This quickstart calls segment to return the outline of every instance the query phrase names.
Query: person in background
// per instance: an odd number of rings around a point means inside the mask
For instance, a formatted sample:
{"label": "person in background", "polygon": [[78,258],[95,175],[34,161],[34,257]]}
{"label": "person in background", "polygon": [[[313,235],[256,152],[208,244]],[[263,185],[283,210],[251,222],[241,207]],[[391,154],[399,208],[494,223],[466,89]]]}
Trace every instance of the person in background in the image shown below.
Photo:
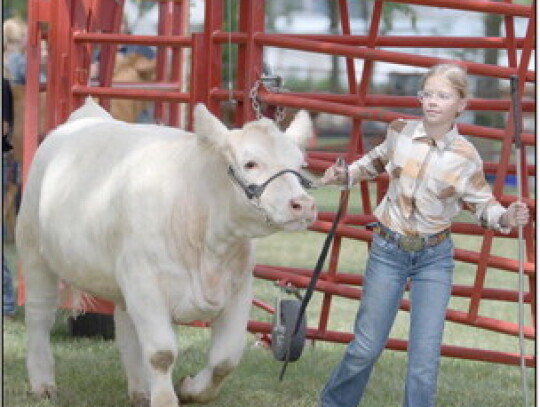
{"label": "person in background", "polygon": [[450,233],[451,220],[461,211],[463,206],[472,211],[481,225],[508,234],[511,228],[528,223],[529,212],[525,204],[516,202],[505,208],[495,199],[483,173],[483,163],[475,147],[458,132],[455,120],[466,109],[468,93],[468,78],[464,69],[455,64],[441,64],[431,68],[423,78],[418,96],[422,106],[423,116],[422,120],[396,120],[389,125],[385,141],[348,167],[343,167],[336,164],[328,168],[321,180],[325,184],[343,185],[349,178],[349,186],[361,180],[371,179],[386,170],[390,178],[388,191],[374,212],[378,221],[373,228],[374,234],[365,273],[364,288],[354,327],[354,338],[348,345],[341,361],[331,375],[320,396],[319,407],[356,407],[361,400],[374,365],[385,346],[405,289],[406,283],[410,280],[410,300],[411,304],[407,369],[402,407],[434,407],[436,403],[437,380],[446,309],[451,294],[452,276],[454,267],[452,239]]}
{"label": "person in background", "polygon": [[[13,97],[9,81],[2,77],[2,146],[3,168],[2,172],[3,178],[2,186],[3,194],[3,202],[6,195],[6,189],[10,181],[11,172],[10,167],[10,161],[9,156],[13,148],[10,139],[12,133],[14,120]],[[4,254],[2,254],[2,266],[3,272],[2,279],[3,287],[2,291],[3,295],[3,316],[12,317],[15,313],[15,300],[12,276],[7,264]]]}
{"label": "person in background", "polygon": [[7,79],[16,84],[25,84],[26,68],[26,41],[27,25],[25,21],[18,17],[11,17],[4,21],[3,22],[3,58],[5,74]]}

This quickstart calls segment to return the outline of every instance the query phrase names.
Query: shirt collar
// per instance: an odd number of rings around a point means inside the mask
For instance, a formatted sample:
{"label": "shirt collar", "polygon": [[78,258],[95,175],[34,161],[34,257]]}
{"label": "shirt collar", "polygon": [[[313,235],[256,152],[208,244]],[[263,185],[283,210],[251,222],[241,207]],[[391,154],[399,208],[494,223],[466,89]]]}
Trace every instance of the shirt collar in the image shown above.
{"label": "shirt collar", "polygon": [[[449,146],[454,139],[459,134],[455,122],[452,127],[443,137],[438,140],[434,140],[435,144],[439,150],[443,150]],[[431,139],[427,134],[422,120],[420,120],[414,130],[412,137],[414,139]]]}

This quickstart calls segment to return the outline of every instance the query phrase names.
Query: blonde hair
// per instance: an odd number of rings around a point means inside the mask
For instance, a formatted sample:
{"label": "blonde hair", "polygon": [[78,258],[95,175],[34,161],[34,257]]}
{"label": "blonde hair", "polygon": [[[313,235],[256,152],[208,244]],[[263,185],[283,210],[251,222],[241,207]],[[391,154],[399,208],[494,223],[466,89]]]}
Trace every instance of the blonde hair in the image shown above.
{"label": "blonde hair", "polygon": [[431,67],[421,80],[421,89],[423,89],[427,80],[431,77],[438,75],[440,75],[447,79],[451,84],[453,88],[457,91],[461,98],[467,98],[469,95],[469,87],[466,69],[461,66],[456,64],[447,63],[445,64],[439,64]]}

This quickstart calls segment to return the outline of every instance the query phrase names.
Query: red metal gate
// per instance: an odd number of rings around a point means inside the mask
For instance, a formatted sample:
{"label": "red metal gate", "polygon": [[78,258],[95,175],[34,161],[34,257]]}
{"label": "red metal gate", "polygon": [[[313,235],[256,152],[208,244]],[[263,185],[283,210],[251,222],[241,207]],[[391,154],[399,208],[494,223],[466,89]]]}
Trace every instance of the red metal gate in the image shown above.
{"label": "red metal gate", "polygon": [[[534,114],[536,106],[532,98],[524,96],[525,84],[534,84],[535,72],[529,69],[535,42],[535,1],[529,6],[514,4],[510,1],[460,0],[396,0],[392,2],[502,15],[506,37],[444,37],[386,36],[379,33],[383,9],[388,0],[374,0],[368,35],[352,35],[347,0],[337,0],[341,26],[340,35],[298,35],[265,33],[265,0],[237,0],[238,31],[230,32],[223,30],[226,0],[206,0],[204,29],[202,33],[189,34],[187,24],[188,2],[180,0],[159,0],[159,32],[157,36],[120,34],[123,1],[79,0],[29,0],[28,62],[24,144],[23,179],[27,174],[29,165],[38,143],[37,116],[37,100],[39,91],[40,39],[48,43],[48,82],[43,90],[47,93],[47,128],[51,129],[65,120],[71,110],[79,106],[86,95],[97,96],[106,107],[110,98],[128,98],[156,101],[155,119],[162,123],[190,128],[190,112],[195,103],[203,102],[216,114],[221,114],[221,101],[234,98],[234,121],[237,126],[256,117],[251,105],[250,90],[263,74],[263,47],[275,47],[345,57],[349,91],[345,94],[301,93],[273,93],[260,86],[257,93],[259,100],[270,105],[305,109],[350,117],[352,125],[346,156],[349,163],[363,154],[362,121],[373,121],[387,123],[399,117],[413,117],[391,109],[418,107],[416,97],[370,94],[374,62],[380,62],[424,68],[448,60],[385,49],[422,48],[472,49],[496,48],[508,52],[507,67],[455,60],[465,66],[470,74],[507,80],[514,74],[518,75],[522,109],[525,114]],[[506,237],[512,243],[518,237],[515,232],[507,236],[466,223],[457,222],[452,227],[452,233],[482,237],[480,251],[457,248],[454,253],[457,261],[476,265],[474,284],[468,285],[453,285],[452,295],[469,299],[468,311],[450,309],[446,312],[448,321],[515,336],[519,333],[517,324],[480,315],[480,305],[489,299],[517,303],[519,294],[515,289],[486,287],[486,278],[489,267],[514,273],[518,271],[517,259],[492,255],[493,238]],[[362,294],[362,276],[340,272],[338,265],[342,239],[353,239],[368,243],[372,232],[356,227],[373,221],[372,209],[376,203],[370,199],[370,190],[375,189],[377,203],[382,197],[388,180],[383,175],[373,182],[361,182],[359,188],[363,215],[346,214],[337,230],[329,264],[317,285],[317,290],[323,293],[323,303],[317,327],[308,328],[308,336],[315,339],[347,343],[352,334],[328,329],[332,301],[335,295],[358,300]],[[111,80],[117,44],[140,44],[156,46],[158,50],[156,80],[151,84],[135,84],[120,87]],[[516,200],[516,196],[504,194],[504,177],[517,171],[511,160],[513,148],[511,119],[501,128],[464,124],[459,125],[460,132],[470,137],[500,142],[500,161],[485,163],[485,173],[494,175],[494,194],[505,206]],[[534,323],[525,327],[525,338],[535,339],[536,305],[534,220],[524,230],[526,252],[525,271],[529,285],[524,297]],[[441,351],[446,356],[518,365],[520,357],[515,352],[493,351],[445,345]],[[256,265],[255,277],[306,287],[312,270]],[[222,50],[231,43],[238,48],[234,89],[227,89],[222,80]],[[471,111],[511,112],[510,99],[474,99],[468,104]],[[308,153],[308,164],[313,171],[320,172],[334,162],[339,153],[315,150]],[[527,156],[523,153],[522,164],[524,200],[534,214],[535,202],[529,189],[529,179],[535,177],[535,165],[527,163]],[[100,72],[98,81],[91,81],[89,76],[93,47],[100,47]],[[326,233],[336,213],[324,212],[310,230]],[[250,321],[248,329],[253,332],[270,333],[270,323]],[[527,19],[526,35],[521,38],[515,37],[515,18]],[[191,56],[189,89],[182,89],[183,68],[187,65],[187,55]],[[405,350],[407,344],[404,340],[390,338],[387,348]],[[533,148],[535,143],[534,133],[522,132],[523,145]],[[363,68],[358,82],[354,60],[363,60]],[[110,312],[111,304],[100,302],[97,311]],[[526,355],[527,366],[535,366],[535,355]],[[410,310],[409,300],[402,300],[401,310]],[[271,311],[272,307],[255,300],[255,304]],[[19,298],[24,300],[24,285],[20,284]],[[187,115],[181,115],[181,106],[188,106]],[[341,199],[349,200],[349,193],[343,193]]]}

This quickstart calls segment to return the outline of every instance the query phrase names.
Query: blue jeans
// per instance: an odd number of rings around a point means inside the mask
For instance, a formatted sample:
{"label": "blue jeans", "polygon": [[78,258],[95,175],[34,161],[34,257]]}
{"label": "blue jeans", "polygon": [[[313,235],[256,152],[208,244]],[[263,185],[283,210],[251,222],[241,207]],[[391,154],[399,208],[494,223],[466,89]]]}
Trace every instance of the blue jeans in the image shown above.
{"label": "blue jeans", "polygon": [[407,371],[403,407],[434,407],[436,402],[437,379],[446,308],[450,297],[454,264],[453,257],[453,244],[450,237],[434,247],[427,247],[417,252],[408,252],[399,248],[396,243],[384,239],[375,233],[366,269],[364,284],[364,293],[356,319],[354,330],[355,337],[348,345],[343,358],[332,374],[320,396],[320,407],[356,407],[361,399],[375,363],[385,346],[402,298],[407,280],[410,279],[410,299],[411,303]]}
{"label": "blue jeans", "polygon": [[3,274],[2,279],[3,287],[2,291],[3,295],[3,315],[13,315],[15,312],[15,300],[14,291],[11,273],[8,267],[4,256],[2,256],[2,262]]}
{"label": "blue jeans", "polygon": [[[13,315],[15,312],[15,301],[14,290],[11,273],[4,256],[2,253],[2,267],[3,271],[2,280],[3,286],[2,290],[3,300],[3,315]],[[4,201],[4,198],[7,182],[13,182],[13,177],[15,173],[13,170],[12,162],[4,152],[2,155],[2,198]],[[5,232],[3,223],[2,228],[2,236],[4,239]]]}

